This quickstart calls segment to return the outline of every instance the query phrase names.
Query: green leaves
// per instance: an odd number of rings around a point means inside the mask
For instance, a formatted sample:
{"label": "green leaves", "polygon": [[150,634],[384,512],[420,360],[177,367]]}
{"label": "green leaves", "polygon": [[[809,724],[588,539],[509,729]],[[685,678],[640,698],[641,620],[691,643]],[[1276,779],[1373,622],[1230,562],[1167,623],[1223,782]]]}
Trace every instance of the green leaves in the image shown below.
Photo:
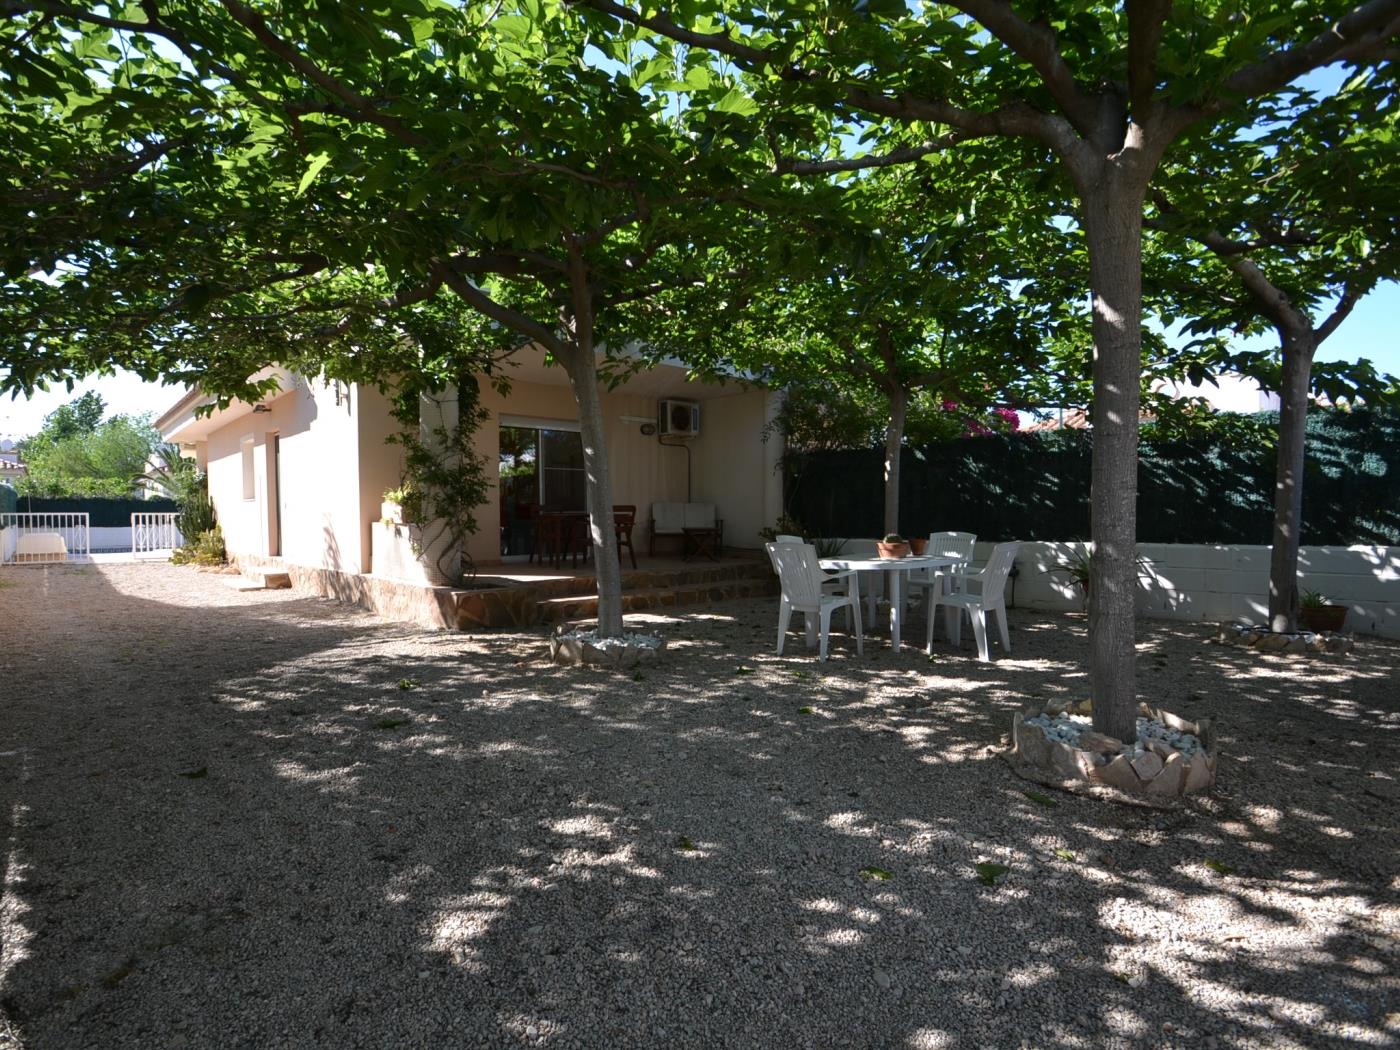
{"label": "green leaves", "polygon": [[758,104],[740,89],[736,87],[731,89],[709,107],[713,112],[731,113],[741,116],[752,116],[759,111]]}
{"label": "green leaves", "polygon": [[320,173],[332,159],[330,153],[322,152],[313,155],[308,166],[297,187],[295,196],[301,197],[316,179]]}
{"label": "green leaves", "polygon": [[1008,866],[993,862],[982,862],[975,865],[976,876],[984,885],[994,886],[998,879],[1010,871]]}

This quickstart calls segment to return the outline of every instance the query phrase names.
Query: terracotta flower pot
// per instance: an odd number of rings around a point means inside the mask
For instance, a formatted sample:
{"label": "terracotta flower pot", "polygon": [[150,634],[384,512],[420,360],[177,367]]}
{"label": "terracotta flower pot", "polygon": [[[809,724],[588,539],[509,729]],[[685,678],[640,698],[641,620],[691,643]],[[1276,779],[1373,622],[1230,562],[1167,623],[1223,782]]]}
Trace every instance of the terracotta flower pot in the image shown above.
{"label": "terracotta flower pot", "polygon": [[921,556],[926,552],[928,540],[925,536],[925,538],[913,538],[908,541],[911,553],[915,556]]}
{"label": "terracotta flower pot", "polygon": [[878,556],[882,559],[896,559],[908,556],[911,548],[907,542],[895,543],[887,543],[883,541],[877,541]]}

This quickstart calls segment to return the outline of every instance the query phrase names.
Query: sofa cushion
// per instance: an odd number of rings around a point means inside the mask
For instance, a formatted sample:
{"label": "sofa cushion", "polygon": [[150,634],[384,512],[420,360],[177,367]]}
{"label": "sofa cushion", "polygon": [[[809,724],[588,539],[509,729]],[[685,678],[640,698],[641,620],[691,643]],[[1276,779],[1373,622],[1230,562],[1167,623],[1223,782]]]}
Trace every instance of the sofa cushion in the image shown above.
{"label": "sofa cushion", "polygon": [[711,503],[685,503],[684,508],[684,528],[714,528],[716,523],[716,506]]}
{"label": "sofa cushion", "polygon": [[653,529],[655,533],[674,533],[679,534],[685,526],[685,504],[678,502],[657,502],[652,504]]}

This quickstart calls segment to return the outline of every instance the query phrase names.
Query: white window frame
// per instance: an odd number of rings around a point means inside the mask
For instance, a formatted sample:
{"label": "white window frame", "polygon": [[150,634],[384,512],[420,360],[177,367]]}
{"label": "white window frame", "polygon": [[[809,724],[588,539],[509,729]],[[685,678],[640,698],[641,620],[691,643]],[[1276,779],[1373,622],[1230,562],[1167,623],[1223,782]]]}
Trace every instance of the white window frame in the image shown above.
{"label": "white window frame", "polygon": [[572,421],[513,415],[501,414],[498,418],[498,424],[502,427],[511,427],[541,430],[551,430],[575,432],[581,432],[581,424],[576,420]]}

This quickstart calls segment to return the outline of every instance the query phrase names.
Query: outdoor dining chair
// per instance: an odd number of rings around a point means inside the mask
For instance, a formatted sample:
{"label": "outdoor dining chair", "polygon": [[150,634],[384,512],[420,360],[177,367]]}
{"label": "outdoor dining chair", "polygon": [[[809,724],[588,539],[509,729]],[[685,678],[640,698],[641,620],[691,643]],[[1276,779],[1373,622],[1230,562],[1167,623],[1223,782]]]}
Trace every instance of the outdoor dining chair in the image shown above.
{"label": "outdoor dining chair", "polygon": [[622,552],[625,548],[630,556],[632,568],[636,570],[638,566],[632,537],[636,521],[637,505],[614,505],[613,512],[619,559],[621,563]]}
{"label": "outdoor dining chair", "polygon": [[[815,547],[806,543],[774,542],[765,546],[780,581],[781,591],[777,643],[777,654],[783,656],[787,633],[793,612],[803,613],[809,645],[815,625],[818,629],[819,660],[826,661],[832,613],[841,608],[846,611],[848,627],[855,633],[858,656],[863,654],[863,637],[858,586],[851,571],[830,575],[821,570]],[[849,592],[844,594],[824,593],[823,584],[842,576],[851,576]]]}
{"label": "outdoor dining chair", "polygon": [[954,645],[958,645],[962,614],[966,612],[971,622],[980,661],[990,661],[987,633],[987,617],[990,612],[996,620],[1003,652],[1009,653],[1010,645],[1004,594],[1008,577],[1020,545],[1016,542],[996,544],[985,567],[979,573],[954,573],[950,581],[958,587],[958,593],[946,593],[930,588],[929,595],[926,648],[931,656],[936,609],[941,605],[947,609],[949,618],[947,626],[950,639]]}
{"label": "outdoor dining chair", "polygon": [[916,590],[924,592],[924,608],[931,608],[929,594],[945,592],[952,593],[958,574],[965,572],[974,555],[976,540],[976,534],[962,532],[936,532],[929,535],[926,551],[927,556],[956,559],[955,564],[946,568],[925,570],[911,573],[908,583],[908,593],[913,594]]}

